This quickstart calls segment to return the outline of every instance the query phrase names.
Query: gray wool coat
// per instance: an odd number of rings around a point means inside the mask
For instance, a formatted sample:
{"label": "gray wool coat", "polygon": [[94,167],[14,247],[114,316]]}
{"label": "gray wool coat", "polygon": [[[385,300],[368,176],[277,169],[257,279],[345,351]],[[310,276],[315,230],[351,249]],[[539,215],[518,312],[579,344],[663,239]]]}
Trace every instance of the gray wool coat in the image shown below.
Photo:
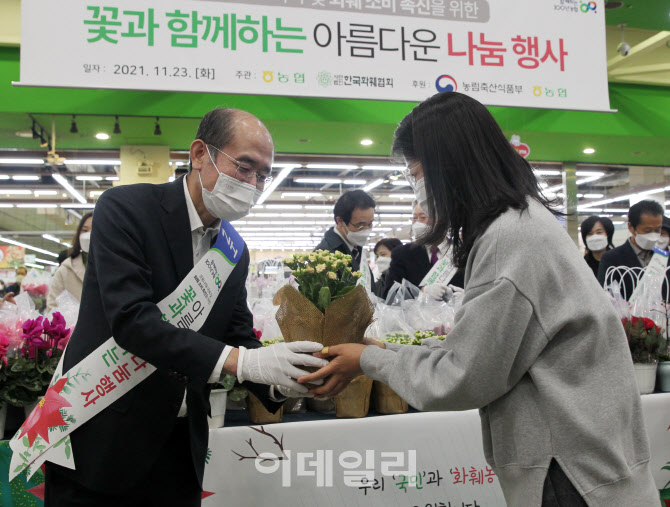
{"label": "gray wool coat", "polygon": [[632,361],[623,328],[607,296],[558,220],[538,202],[530,199],[527,211],[509,210],[496,219],[475,242],[466,266],[464,299],[453,328],[444,342],[423,346],[367,347],[361,357],[362,371],[371,378],[387,384],[414,407],[431,411],[480,409],[485,457],[499,478],[508,506],[541,506],[543,484],[550,461],[555,458],[589,506],[657,506],[660,500],[648,464],[650,453]]}

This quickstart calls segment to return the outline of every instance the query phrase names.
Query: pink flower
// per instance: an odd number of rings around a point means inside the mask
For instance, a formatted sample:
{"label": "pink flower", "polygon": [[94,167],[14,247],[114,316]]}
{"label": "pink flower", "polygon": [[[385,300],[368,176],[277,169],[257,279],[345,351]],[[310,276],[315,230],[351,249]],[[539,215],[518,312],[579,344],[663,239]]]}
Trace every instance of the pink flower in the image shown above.
{"label": "pink flower", "polygon": [[0,334],[0,358],[4,363],[5,365],[9,364],[6,356],[8,348],[10,342],[9,338],[5,335],[4,334]]}
{"label": "pink flower", "polygon": [[50,323],[45,318],[44,325],[44,330],[50,337],[54,342],[58,343],[63,340],[69,338],[71,330],[66,327],[66,323],[64,317],[59,312],[55,312]]}
{"label": "pink flower", "polygon": [[22,337],[29,338],[35,336],[40,336],[44,331],[44,324],[45,318],[41,316],[36,319],[29,319],[24,322],[22,326],[23,332]]}
{"label": "pink flower", "polygon": [[256,330],[258,329],[253,328],[254,334],[255,332],[256,339],[260,340],[262,336],[262,331]]}

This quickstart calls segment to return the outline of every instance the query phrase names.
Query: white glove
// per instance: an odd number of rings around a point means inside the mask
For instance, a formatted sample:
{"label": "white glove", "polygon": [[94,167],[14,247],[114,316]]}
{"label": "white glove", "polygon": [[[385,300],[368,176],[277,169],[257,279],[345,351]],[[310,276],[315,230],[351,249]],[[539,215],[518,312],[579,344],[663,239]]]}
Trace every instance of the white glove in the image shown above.
{"label": "white glove", "polygon": [[237,367],[237,377],[240,382],[248,381],[256,383],[281,386],[287,387],[302,394],[307,393],[308,387],[297,383],[295,379],[308,374],[308,372],[296,367],[298,365],[320,368],[328,364],[327,360],[314,357],[310,354],[323,350],[323,345],[315,342],[300,341],[289,343],[280,343],[254,349],[250,349],[240,346]]}
{"label": "white glove", "polygon": [[422,290],[426,295],[431,297],[434,299],[439,301],[443,299],[444,294],[446,293],[448,288],[447,284],[439,283],[435,283],[430,285],[425,286]]}
{"label": "white glove", "polygon": [[464,289],[451,285],[447,286],[453,291],[453,296],[460,297],[462,297],[464,293]]}
{"label": "white glove", "polygon": [[[278,385],[279,386],[275,386],[275,392],[286,398],[302,398],[300,397],[313,398],[314,395],[307,393],[299,392],[287,387]],[[324,382],[321,378],[320,380],[313,382],[314,385],[320,385]]]}

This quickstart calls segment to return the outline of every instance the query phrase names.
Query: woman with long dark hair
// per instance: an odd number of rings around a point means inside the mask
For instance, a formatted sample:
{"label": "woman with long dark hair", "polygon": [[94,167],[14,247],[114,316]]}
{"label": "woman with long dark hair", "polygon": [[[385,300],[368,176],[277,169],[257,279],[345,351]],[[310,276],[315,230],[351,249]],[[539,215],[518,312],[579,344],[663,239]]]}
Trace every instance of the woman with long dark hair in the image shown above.
{"label": "woman with long dark hair", "polygon": [[610,218],[593,215],[585,219],[581,224],[581,235],[585,245],[586,251],[584,259],[597,278],[601,257],[606,251],[614,248],[612,241],[615,228]]}
{"label": "woman with long dark hair", "polygon": [[54,274],[50,284],[50,289],[47,298],[47,310],[53,309],[56,305],[56,299],[62,292],[66,290],[72,294],[80,302],[83,288],[83,280],[87,263],[88,248],[90,241],[90,234],[92,227],[92,217],[93,213],[89,212],[82,217],[72,240],[72,247],[68,252],[68,256],[58,268]]}
{"label": "woman with long dark hair", "polygon": [[634,371],[623,328],[610,302],[558,220],[551,202],[544,198],[530,164],[516,153],[487,109],[477,101],[457,92],[437,94],[417,106],[397,127],[393,151],[406,160],[408,177],[421,207],[436,221],[422,241],[434,245],[452,237],[454,265],[465,269],[465,289],[462,307],[446,340],[419,347],[385,344],[331,346],[320,355],[333,360],[319,371],[299,379],[302,383],[325,377],[325,384],[309,391],[317,396],[335,396],[355,377],[362,374],[385,383],[413,406],[423,410],[451,410],[480,409],[485,457],[497,475],[509,506],[657,505],[658,496],[648,464],[649,450]]}

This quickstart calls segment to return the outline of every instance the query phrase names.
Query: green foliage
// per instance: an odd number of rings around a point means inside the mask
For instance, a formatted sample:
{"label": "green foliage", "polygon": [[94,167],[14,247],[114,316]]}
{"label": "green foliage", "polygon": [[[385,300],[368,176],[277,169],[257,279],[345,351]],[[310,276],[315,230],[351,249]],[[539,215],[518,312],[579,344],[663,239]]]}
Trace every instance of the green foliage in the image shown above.
{"label": "green foliage", "polygon": [[652,363],[662,356],[667,350],[668,343],[663,329],[655,324],[653,320],[646,318],[633,317],[630,320],[626,319],[622,321],[628,340],[633,362],[638,363]]}
{"label": "green foliage", "polygon": [[421,345],[421,340],[428,338],[434,338],[442,341],[446,339],[446,335],[437,335],[432,331],[416,331],[413,336],[406,333],[388,333],[385,338],[379,341],[390,343],[394,343],[404,345]]}
{"label": "green foliage", "polygon": [[0,399],[14,406],[21,407],[32,404],[46,393],[63,351],[55,348],[51,357],[47,357],[42,351],[34,358],[21,357],[9,359],[7,365],[0,368]]}

